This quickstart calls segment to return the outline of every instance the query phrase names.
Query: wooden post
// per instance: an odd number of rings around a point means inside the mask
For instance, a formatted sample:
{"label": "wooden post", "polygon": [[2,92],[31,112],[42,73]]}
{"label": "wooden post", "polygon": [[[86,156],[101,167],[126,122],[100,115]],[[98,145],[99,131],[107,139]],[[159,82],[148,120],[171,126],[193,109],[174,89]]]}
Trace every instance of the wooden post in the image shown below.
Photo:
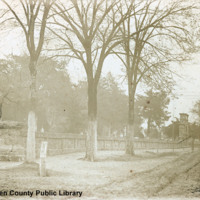
{"label": "wooden post", "polygon": [[44,141],[41,143],[40,159],[40,176],[46,176],[46,160],[47,148],[48,142]]}

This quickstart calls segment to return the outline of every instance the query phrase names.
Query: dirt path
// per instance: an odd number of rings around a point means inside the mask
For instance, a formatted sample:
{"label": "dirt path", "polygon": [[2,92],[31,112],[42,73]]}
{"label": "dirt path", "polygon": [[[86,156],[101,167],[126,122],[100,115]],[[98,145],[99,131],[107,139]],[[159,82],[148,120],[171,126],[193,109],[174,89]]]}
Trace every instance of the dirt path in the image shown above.
{"label": "dirt path", "polygon": [[[93,163],[87,162],[81,159],[84,154],[79,153],[62,156],[49,157],[47,160],[48,171],[49,177],[39,177],[38,172],[38,165],[26,165],[24,164],[7,169],[0,169],[0,186],[1,190],[8,190],[12,189],[24,191],[25,190],[29,190],[34,191],[38,189],[43,190],[74,190],[83,191],[83,196],[77,199],[90,200],[113,200],[146,198],[155,198],[159,199],[168,198],[172,199],[177,198],[182,199],[186,197],[190,199],[194,197],[199,198],[200,190],[200,152],[188,153],[163,153],[159,154],[153,153],[146,153],[133,157],[125,156],[123,153],[115,152],[110,153],[104,152],[99,156],[97,161]],[[56,197],[36,198],[37,199],[60,199],[57,195]],[[4,199],[14,199],[8,197]],[[28,198],[19,198],[23,200]],[[67,197],[61,199],[68,199]],[[32,197],[31,199],[36,199]]]}
{"label": "dirt path", "polygon": [[[77,186],[77,184],[80,186],[84,185],[88,187],[93,186],[99,186],[103,185],[107,183],[108,184],[113,181],[123,180],[123,179],[128,177],[132,174],[152,169],[160,165],[168,162],[177,158],[181,153],[167,153],[169,152],[159,154],[150,152],[148,153],[141,153],[134,157],[131,157],[123,154],[125,152],[121,152],[101,152],[98,156],[98,160],[92,163],[82,160],[84,153],[78,153],[67,155],[52,157],[47,158],[47,169],[68,174],[68,179],[71,183],[71,185]],[[77,176],[78,177],[78,184],[77,182]]]}

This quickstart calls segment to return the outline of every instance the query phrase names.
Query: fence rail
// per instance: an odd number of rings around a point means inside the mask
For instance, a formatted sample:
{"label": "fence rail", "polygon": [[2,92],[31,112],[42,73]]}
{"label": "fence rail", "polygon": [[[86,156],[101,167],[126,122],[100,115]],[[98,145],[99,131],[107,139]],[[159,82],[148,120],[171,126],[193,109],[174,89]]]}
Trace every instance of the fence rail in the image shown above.
{"label": "fence rail", "polygon": [[[72,152],[76,152],[85,151],[85,137],[83,136],[77,135],[71,136],[64,136],[60,137],[54,136],[49,135],[48,137],[39,135],[37,135],[36,138],[36,154],[39,155],[40,146],[42,141],[48,141],[48,155],[55,155],[68,153]],[[156,140],[141,139],[137,140],[134,140],[134,148],[137,150],[141,149],[145,150],[158,149],[177,149],[186,148],[190,147],[190,143],[187,141],[181,142],[181,143],[170,141]],[[124,139],[118,138],[103,138],[99,137],[98,140],[98,150],[124,150],[125,148],[126,142]],[[19,140],[23,143],[20,144],[25,147],[26,141],[26,136],[18,136],[22,138]],[[200,144],[196,144],[196,146],[200,146]]]}
{"label": "fence rail", "polygon": [[[56,155],[68,153],[72,152],[76,152],[85,151],[85,136],[81,135],[73,134],[56,134],[48,133],[42,134],[36,133],[36,155],[39,156],[40,146],[42,141],[48,141],[48,155]],[[191,144],[186,140],[180,143],[171,141],[161,140],[138,139],[134,139],[134,148],[137,150],[141,149],[145,150],[158,149],[175,149],[188,148]],[[126,141],[122,138],[114,138],[102,137],[98,137],[98,150],[125,150]],[[9,140],[11,139],[13,144],[19,145],[25,148],[26,146],[26,132],[18,131],[13,132],[12,130],[5,130],[1,129],[0,132],[0,138],[4,138],[4,140]],[[199,142],[196,146],[200,147]]]}

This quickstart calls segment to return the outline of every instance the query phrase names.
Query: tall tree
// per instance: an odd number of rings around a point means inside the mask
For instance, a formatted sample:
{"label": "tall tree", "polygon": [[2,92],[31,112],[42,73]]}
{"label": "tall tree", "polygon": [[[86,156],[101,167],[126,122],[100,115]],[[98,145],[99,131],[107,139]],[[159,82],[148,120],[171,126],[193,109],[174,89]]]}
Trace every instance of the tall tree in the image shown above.
{"label": "tall tree", "polygon": [[35,133],[37,128],[36,119],[36,115],[35,113],[37,96],[36,93],[36,86],[37,64],[38,60],[41,53],[44,42],[46,25],[50,9],[52,7],[53,1],[51,0],[31,0],[27,1],[27,0],[10,1],[2,0],[2,2],[6,5],[8,9],[12,14],[15,20],[19,25],[22,29],[26,39],[26,45],[28,50],[29,56],[29,63],[28,65],[30,73],[30,102],[30,110],[28,116],[28,124],[27,145],[27,149],[26,162],[35,162]]}
{"label": "tall tree", "polygon": [[141,114],[145,120],[146,118],[147,120],[147,136],[150,137],[152,132],[151,131],[152,126],[154,123],[154,126],[160,130],[161,130],[161,126],[165,123],[164,122],[168,120],[170,116],[169,117],[169,113],[167,110],[168,105],[170,101],[170,100],[168,97],[166,92],[162,91],[154,92],[151,90],[149,91],[147,91],[146,96],[139,96],[139,97],[138,101],[140,102],[140,106],[144,109],[141,110],[142,113]]}
{"label": "tall tree", "polygon": [[[37,127],[40,131],[42,127],[46,131],[60,132],[71,131],[67,122],[71,119],[70,110],[76,107],[77,105],[76,103],[71,109],[74,97],[70,100],[72,92],[72,88],[69,76],[65,67],[67,65],[63,62],[58,62],[41,55],[37,63],[37,83],[36,87],[37,93],[37,106],[36,110],[37,120]],[[27,64],[29,60],[29,55],[24,55],[22,56],[12,56],[10,60],[5,60],[6,66],[9,70],[9,76],[2,75],[0,74],[1,79],[0,80],[0,91],[2,90],[6,91],[12,86],[11,90],[8,96],[9,100],[6,97],[4,107],[4,119],[8,119],[17,120],[25,122],[29,106],[29,98],[28,100],[30,78],[29,77],[29,69],[27,68]],[[7,83],[5,84],[1,84],[2,83]]]}
{"label": "tall tree", "polygon": [[128,121],[128,129],[126,151],[127,154],[134,154],[134,144],[133,140],[134,132],[134,115],[136,90],[140,82],[144,81],[148,84],[154,80],[155,85],[158,86],[161,82],[164,87],[168,86],[169,80],[172,76],[172,71],[168,67],[168,63],[176,61],[180,62],[188,59],[188,55],[194,50],[189,36],[191,32],[188,26],[184,25],[185,18],[194,6],[183,3],[186,1],[169,1],[166,6],[163,1],[153,0],[142,1],[138,0],[137,2],[139,6],[139,12],[133,12],[133,16],[123,21],[121,30],[124,40],[120,48],[114,50],[113,52],[122,62],[126,70],[126,75],[128,83],[129,106]]}
{"label": "tall tree", "polygon": [[51,132],[56,131],[62,132],[67,131],[67,119],[70,107],[71,106],[67,106],[70,97],[72,92],[71,84],[69,76],[67,71],[65,68],[66,62],[58,62],[54,60],[41,56],[38,62],[38,74],[37,78],[38,86],[37,85],[38,91],[38,107],[37,112],[39,117],[38,120],[39,121],[38,126],[40,129],[43,128]]}
{"label": "tall tree", "polygon": [[85,81],[81,81],[77,84],[72,84],[72,91],[68,97],[67,104],[68,111],[69,117],[68,119],[70,123],[69,131],[73,133],[84,133],[87,128],[87,82]]}
{"label": "tall tree", "polygon": [[8,58],[7,60],[3,59],[0,59],[0,120],[2,119],[3,115],[3,107],[5,104],[12,103],[16,103],[19,98],[19,94],[14,90],[14,86],[18,88],[19,84],[15,79],[15,73],[18,73],[19,69],[17,69],[12,60],[13,59]]}
{"label": "tall tree", "polygon": [[[130,9],[134,1],[130,1],[129,6],[123,10],[123,15],[120,16],[118,12],[123,5],[123,1],[117,1],[103,0],[99,1],[95,0],[94,1],[90,0],[86,1],[82,0],[71,0],[64,3],[59,3],[55,4],[54,11],[55,13],[52,31],[64,44],[60,49],[62,55],[65,49],[65,55],[79,60],[84,67],[87,76],[88,88],[88,128],[86,154],[86,160],[94,161],[97,149],[97,89],[104,61],[111,51],[114,46],[118,45],[121,41],[116,40],[118,35],[121,23],[130,15]],[[60,28],[55,30],[55,23]]]}
{"label": "tall tree", "polygon": [[108,136],[109,135],[111,135],[114,131],[118,131],[119,132],[125,128],[123,127],[126,127],[127,116],[126,115],[128,108],[127,101],[127,97],[124,92],[120,87],[119,83],[117,83],[117,81],[113,76],[111,73],[108,73],[106,77],[103,77],[100,81],[98,89],[98,106],[99,110],[98,115],[98,122],[99,120],[98,127],[98,131],[101,127],[101,129],[107,129]]}
{"label": "tall tree", "polygon": [[[8,96],[10,92],[10,83],[7,82],[8,78],[10,74],[8,68],[9,70],[9,61],[5,60],[6,59],[1,59],[0,62],[0,80],[2,84],[0,84],[1,85],[0,92],[0,120],[2,119],[3,105],[6,99],[9,99]],[[2,9],[0,9],[0,26],[1,30],[3,30],[5,26],[5,24],[8,19],[6,17],[7,12],[8,14],[8,10]],[[4,83],[5,79],[7,83],[7,84]]]}

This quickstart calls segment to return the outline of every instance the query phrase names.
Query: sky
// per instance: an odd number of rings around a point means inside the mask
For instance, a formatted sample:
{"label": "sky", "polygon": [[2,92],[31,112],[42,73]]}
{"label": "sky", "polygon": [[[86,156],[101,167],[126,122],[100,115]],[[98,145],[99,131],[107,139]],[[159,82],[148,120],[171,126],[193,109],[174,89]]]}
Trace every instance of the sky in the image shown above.
{"label": "sky", "polygon": [[174,99],[171,103],[169,108],[172,112],[172,116],[174,114],[175,117],[179,117],[179,113],[188,113],[189,115],[189,119],[190,121],[194,121],[196,116],[192,115],[191,110],[193,106],[197,100],[200,100],[200,54],[195,54],[194,59],[189,62],[177,67],[176,71],[183,77],[181,78],[177,78],[176,83],[177,81],[177,85],[175,87],[175,93],[178,99]]}
{"label": "sky", "polygon": [[[200,53],[193,56],[193,59],[189,62],[179,65],[172,66],[175,70],[182,78],[175,77],[176,83],[177,83],[175,87],[174,92],[177,98],[175,99],[171,99],[168,111],[171,112],[172,117],[170,121],[175,117],[179,118],[179,113],[189,113],[189,121],[194,121],[195,117],[192,115],[191,110],[195,102],[200,99]],[[5,57],[10,54],[18,54],[16,55],[22,54],[26,52],[26,47],[24,44],[24,38],[22,32],[16,28],[9,31],[4,29],[0,31],[1,38],[0,41],[0,57]],[[127,92],[127,88],[126,81],[123,81],[123,78],[119,78],[123,74],[121,70],[122,67],[120,62],[112,57],[108,57],[105,62],[103,67],[102,76],[106,76],[107,73],[110,72],[119,80],[121,87]],[[75,61],[71,61],[67,67],[69,73],[72,81],[77,82],[86,78],[86,74],[80,62]],[[137,93],[143,93],[144,88],[138,88]]]}

